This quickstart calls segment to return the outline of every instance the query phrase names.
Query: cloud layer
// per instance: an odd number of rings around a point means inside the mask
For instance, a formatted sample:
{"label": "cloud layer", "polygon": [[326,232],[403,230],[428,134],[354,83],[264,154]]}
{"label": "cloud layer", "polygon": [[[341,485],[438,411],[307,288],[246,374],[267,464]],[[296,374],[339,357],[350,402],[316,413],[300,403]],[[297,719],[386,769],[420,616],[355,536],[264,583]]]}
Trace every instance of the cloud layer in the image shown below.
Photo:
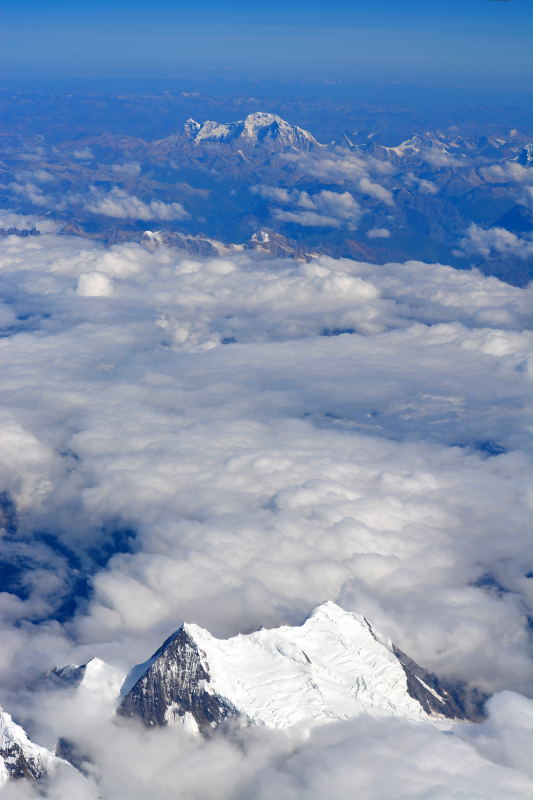
{"label": "cloud layer", "polygon": [[[182,619],[198,622],[219,636],[300,619],[317,603],[329,598],[365,615],[419,662],[441,674],[491,691],[532,691],[526,617],[531,611],[528,470],[522,435],[531,337],[527,330],[528,292],[476,273],[414,262],[377,266],[324,257],[305,264],[242,253],[229,258],[195,259],[163,247],[151,251],[131,243],[110,248],[50,233],[31,240],[7,237],[0,264],[4,304],[2,412],[0,418],[0,474],[9,583],[0,600],[6,618],[0,672],[6,701],[46,744],[79,719],[79,698],[34,701],[26,686],[48,665],[100,656],[122,670],[147,656]],[[158,797],[187,797],[196,785],[199,797],[322,797],[330,777],[340,799],[356,786],[367,798],[390,797],[395,785],[412,781],[404,796],[421,798],[526,796],[530,788],[520,757],[505,756],[507,730],[520,725],[527,701],[505,693],[482,736],[455,737],[362,719],[297,742],[259,732],[244,742],[185,743],[176,731],[147,736],[132,729],[117,738],[105,708],[87,728],[86,746],[94,753],[106,797],[142,797],[150,779]],[[327,213],[343,194],[323,192],[298,199],[302,213]],[[130,780],[123,775],[125,759],[134,766]],[[363,764],[376,763],[372,776]]]}

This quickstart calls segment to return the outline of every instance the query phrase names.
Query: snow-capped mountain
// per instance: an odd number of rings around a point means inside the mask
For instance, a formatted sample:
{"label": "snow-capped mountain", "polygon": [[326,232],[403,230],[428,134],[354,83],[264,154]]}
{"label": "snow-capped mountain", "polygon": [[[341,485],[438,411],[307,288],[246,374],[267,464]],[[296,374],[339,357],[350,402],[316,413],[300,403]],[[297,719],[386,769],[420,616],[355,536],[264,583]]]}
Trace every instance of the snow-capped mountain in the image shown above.
{"label": "snow-capped mountain", "polygon": [[222,123],[210,120],[200,123],[192,119],[186,121],[181,131],[174,135],[153,144],[158,150],[171,148],[189,143],[197,147],[206,144],[225,144],[246,151],[260,146],[264,149],[271,150],[291,149],[300,151],[311,150],[321,147],[311,133],[300,127],[287,122],[277,115],[263,112],[255,112],[236,122]]}
{"label": "snow-capped mountain", "polygon": [[530,167],[533,165],[533,143],[526,143],[523,147],[518,156],[516,156],[513,160],[517,161],[520,165]]}
{"label": "snow-capped mountain", "polygon": [[368,713],[378,717],[395,716],[416,720],[468,719],[469,715],[457,688],[446,686],[407,657],[391,642],[378,634],[363,616],[345,611],[329,601],[316,608],[302,626],[260,630],[220,641],[198,625],[185,624],[166,640],[147,662],[133,669],[125,682],[119,714],[138,717],[147,725],[184,724],[190,729],[205,732],[233,716],[247,723],[282,728],[299,724],[309,727]]}
{"label": "snow-capped mountain", "polygon": [[303,260],[310,260],[311,254],[306,252],[302,246],[298,241],[289,238],[269,228],[261,228],[253,234],[244,246],[245,250],[254,250],[262,253],[269,254],[275,257],[292,257]]}
{"label": "snow-capped mountain", "polygon": [[19,779],[24,778],[35,780],[45,777],[49,770],[58,759],[46,749],[37,745],[30,740],[22,727],[14,722],[10,715],[0,707],[0,786],[10,779]]}
{"label": "snow-capped mountain", "polygon": [[114,704],[119,693],[123,681],[124,675],[122,671],[98,658],[93,658],[79,666],[70,664],[62,667],[56,667],[49,671],[45,677],[45,682],[48,688],[55,689],[67,688],[78,689],[87,696],[93,696],[101,702]]}

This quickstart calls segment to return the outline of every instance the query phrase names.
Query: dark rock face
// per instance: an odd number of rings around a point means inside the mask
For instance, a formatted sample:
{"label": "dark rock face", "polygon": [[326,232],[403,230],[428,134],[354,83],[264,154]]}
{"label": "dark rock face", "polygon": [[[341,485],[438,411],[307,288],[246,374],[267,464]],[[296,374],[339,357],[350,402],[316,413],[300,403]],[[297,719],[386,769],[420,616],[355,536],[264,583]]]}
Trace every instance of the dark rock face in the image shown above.
{"label": "dark rock face", "polygon": [[302,245],[295,240],[276,232],[269,228],[262,228],[253,235],[245,245],[245,249],[268,253],[274,257],[291,257],[308,260],[310,260]]}
{"label": "dark rock face", "polygon": [[13,742],[0,749],[0,757],[2,757],[8,774],[11,779],[21,779],[38,780],[46,777],[46,771],[41,761],[26,754],[21,746],[15,742]]}
{"label": "dark rock face", "polygon": [[170,712],[176,719],[190,713],[196,722],[201,732],[205,734],[229,717],[238,715],[237,710],[223,698],[208,692],[205,687],[209,684],[210,676],[206,666],[202,662],[202,655],[197,645],[182,627],[166,641],[147,663],[149,667],[124,697],[117,712],[124,717],[139,717],[146,726],[165,726]]}
{"label": "dark rock face", "polygon": [[463,687],[442,682],[436,675],[425,670],[393,644],[393,651],[404,670],[407,680],[407,689],[411,697],[418,701],[427,714],[439,714],[451,719],[457,719],[477,721],[483,718],[483,705],[486,698],[467,690]]}
{"label": "dark rock face", "polygon": [[19,229],[15,227],[3,228],[3,226],[0,230],[0,237],[5,237],[13,235],[24,238],[31,236],[36,236],[40,235],[40,231],[34,227],[30,229]]}
{"label": "dark rock face", "polygon": [[530,167],[533,165],[533,143],[528,143],[523,146],[521,151],[515,160],[523,166]]}
{"label": "dark rock face", "polygon": [[68,762],[85,776],[89,774],[88,768],[92,762],[90,760],[86,754],[82,752],[78,746],[72,741],[64,737],[60,737],[55,748],[55,755],[60,758]]}
{"label": "dark rock face", "polygon": [[48,672],[45,678],[46,685],[52,688],[59,688],[70,687],[74,688],[80,685],[85,675],[88,662],[80,666],[68,665],[61,667],[55,667]]}
{"label": "dark rock face", "polygon": [[145,232],[140,239],[143,244],[152,247],[163,245],[180,249],[192,254],[204,257],[215,257],[218,255],[216,247],[210,241],[199,236],[188,236],[177,232],[167,231],[158,231],[155,236]]}

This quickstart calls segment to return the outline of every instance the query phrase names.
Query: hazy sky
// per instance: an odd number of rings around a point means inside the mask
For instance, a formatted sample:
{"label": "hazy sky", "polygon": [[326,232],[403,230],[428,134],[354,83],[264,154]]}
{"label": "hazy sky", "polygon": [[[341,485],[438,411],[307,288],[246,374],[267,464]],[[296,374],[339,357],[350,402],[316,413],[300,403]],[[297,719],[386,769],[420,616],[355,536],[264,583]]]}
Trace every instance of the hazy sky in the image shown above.
{"label": "hazy sky", "polygon": [[172,0],[154,0],[149,4],[135,0],[104,1],[34,0],[18,3],[1,0],[2,70],[5,77],[134,75],[205,74],[246,70],[247,75],[263,77],[319,77],[336,76],[363,80],[380,79],[419,81],[438,79],[483,83],[498,78],[525,78],[532,64],[528,53],[532,16],[530,0],[382,0],[378,3],[359,0],[335,0],[325,3],[314,0],[271,0],[267,4],[237,1],[206,0],[202,4]]}

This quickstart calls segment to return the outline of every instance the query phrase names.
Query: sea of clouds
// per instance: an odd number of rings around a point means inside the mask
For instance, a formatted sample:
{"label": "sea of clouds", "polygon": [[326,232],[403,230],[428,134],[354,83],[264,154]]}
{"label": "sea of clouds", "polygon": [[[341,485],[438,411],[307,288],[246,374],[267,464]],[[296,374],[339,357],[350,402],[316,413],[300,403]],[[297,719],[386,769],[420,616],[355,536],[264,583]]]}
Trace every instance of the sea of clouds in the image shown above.
{"label": "sea of clouds", "polygon": [[[416,262],[380,266],[322,257],[307,263],[238,251],[207,260],[162,247],[125,244],[107,248],[91,241],[55,235],[53,224],[6,215],[4,224],[45,229],[41,237],[5,237],[0,255],[1,325],[0,488],[4,521],[2,556],[9,591],[1,591],[0,701],[38,742],[52,748],[59,735],[75,737],[91,760],[88,779],[61,770],[50,783],[48,798],[155,798],[325,800],[404,798],[482,800],[531,797],[527,744],[533,725],[533,671],[527,620],[533,605],[530,475],[524,433],[531,365],[530,294],[474,271]],[[366,616],[415,660],[438,674],[492,694],[485,723],[462,726],[455,735],[412,723],[363,717],[311,733],[251,731],[200,742],[175,729],[148,731],[114,723],[110,697],[46,690],[39,677],[54,664],[81,663],[97,655],[119,672],[144,659],[184,620],[200,623],[218,637],[304,619],[315,605],[329,599]],[[32,788],[18,784],[4,789],[5,797],[33,797]]]}

